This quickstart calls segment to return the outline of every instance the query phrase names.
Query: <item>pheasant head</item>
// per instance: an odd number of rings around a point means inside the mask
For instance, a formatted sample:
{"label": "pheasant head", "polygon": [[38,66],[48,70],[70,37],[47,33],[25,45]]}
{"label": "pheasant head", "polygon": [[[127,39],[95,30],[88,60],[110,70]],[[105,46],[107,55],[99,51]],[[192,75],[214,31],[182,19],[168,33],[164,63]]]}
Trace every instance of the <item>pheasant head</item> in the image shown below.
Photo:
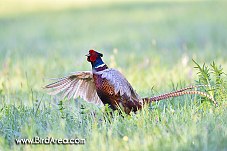
{"label": "pheasant head", "polygon": [[94,50],[89,50],[89,53],[85,56],[87,56],[87,61],[91,63],[93,71],[100,71],[108,68],[106,64],[102,61],[101,57],[103,57],[103,54],[100,53]]}

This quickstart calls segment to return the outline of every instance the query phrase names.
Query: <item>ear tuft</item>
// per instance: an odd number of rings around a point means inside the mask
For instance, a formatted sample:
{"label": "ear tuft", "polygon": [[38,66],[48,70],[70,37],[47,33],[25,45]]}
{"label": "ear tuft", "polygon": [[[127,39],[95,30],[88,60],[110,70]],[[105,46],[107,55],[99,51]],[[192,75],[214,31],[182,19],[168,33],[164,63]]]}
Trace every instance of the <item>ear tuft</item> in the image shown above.
{"label": "ear tuft", "polygon": [[90,52],[88,53],[92,53],[96,52],[92,49],[88,51]]}

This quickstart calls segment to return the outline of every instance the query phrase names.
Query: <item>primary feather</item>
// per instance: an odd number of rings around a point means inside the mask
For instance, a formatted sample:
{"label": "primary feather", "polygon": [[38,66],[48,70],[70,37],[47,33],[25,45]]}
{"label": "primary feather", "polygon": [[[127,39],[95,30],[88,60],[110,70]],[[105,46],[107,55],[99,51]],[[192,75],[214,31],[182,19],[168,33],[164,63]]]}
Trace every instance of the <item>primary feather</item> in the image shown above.
{"label": "primary feather", "polygon": [[56,79],[57,81],[48,85],[47,85],[43,88],[49,89],[49,90],[48,94],[53,95],[55,95],[59,93],[62,93],[62,98],[67,97],[67,99],[75,98],[73,99],[75,99],[79,97],[83,98],[85,101],[96,104],[102,105],[102,102],[98,96],[96,90],[93,79],[92,72],[88,71],[80,71],[82,72],[77,72],[70,75],[62,78]]}

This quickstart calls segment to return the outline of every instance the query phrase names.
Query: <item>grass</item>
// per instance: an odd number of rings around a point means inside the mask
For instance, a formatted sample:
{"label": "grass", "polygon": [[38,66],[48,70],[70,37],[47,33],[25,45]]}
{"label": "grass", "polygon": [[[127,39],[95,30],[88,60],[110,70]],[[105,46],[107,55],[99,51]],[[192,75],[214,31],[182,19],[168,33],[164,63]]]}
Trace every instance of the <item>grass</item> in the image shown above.
{"label": "grass", "polygon": [[[87,5],[55,9],[35,9],[35,11],[22,11],[27,9],[16,7],[9,12],[0,12],[0,99],[0,150],[51,150],[55,149],[64,150],[227,150],[227,128],[226,95],[218,89],[216,96],[221,106],[216,108],[207,101],[195,96],[185,96],[164,101],[146,108],[137,114],[123,117],[116,114],[111,118],[96,107],[81,100],[73,101],[61,100],[57,97],[49,97],[41,87],[49,81],[44,78],[63,76],[73,71],[90,70],[90,65],[84,56],[89,49],[93,48],[101,51],[104,55],[104,60],[109,66],[119,69],[127,78],[141,96],[150,96],[159,94],[192,84],[204,83],[203,76],[197,75],[198,70],[194,68],[193,58],[202,68],[203,62],[213,71],[209,64],[214,61],[217,65],[222,64],[223,72],[227,73],[227,41],[227,37],[226,2],[222,1],[196,1],[174,2],[167,1],[163,2],[143,2]],[[31,138],[35,136],[61,138],[86,138],[86,145],[15,145],[14,138]],[[213,85],[218,83],[226,89],[226,75],[222,74],[224,81],[218,81],[218,75],[214,75]],[[96,117],[90,115],[96,110]],[[204,69],[199,72],[206,73]],[[220,88],[216,84],[215,88]]]}

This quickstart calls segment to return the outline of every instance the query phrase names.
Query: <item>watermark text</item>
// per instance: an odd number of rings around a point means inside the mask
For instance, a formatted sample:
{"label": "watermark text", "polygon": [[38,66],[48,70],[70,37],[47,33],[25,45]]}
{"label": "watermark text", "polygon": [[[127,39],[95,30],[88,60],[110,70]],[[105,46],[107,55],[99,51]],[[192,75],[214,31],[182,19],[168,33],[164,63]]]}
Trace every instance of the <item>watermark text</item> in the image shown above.
{"label": "watermark text", "polygon": [[73,138],[74,139],[63,138],[65,139],[60,138],[56,138],[58,139],[51,137],[41,138],[37,136],[33,137],[35,138],[29,139],[27,138],[15,139],[15,142],[18,146],[19,144],[24,145],[28,145],[43,144],[47,145],[51,144],[55,145],[53,144],[62,145],[60,144],[67,145],[81,145],[85,144],[85,139]]}

